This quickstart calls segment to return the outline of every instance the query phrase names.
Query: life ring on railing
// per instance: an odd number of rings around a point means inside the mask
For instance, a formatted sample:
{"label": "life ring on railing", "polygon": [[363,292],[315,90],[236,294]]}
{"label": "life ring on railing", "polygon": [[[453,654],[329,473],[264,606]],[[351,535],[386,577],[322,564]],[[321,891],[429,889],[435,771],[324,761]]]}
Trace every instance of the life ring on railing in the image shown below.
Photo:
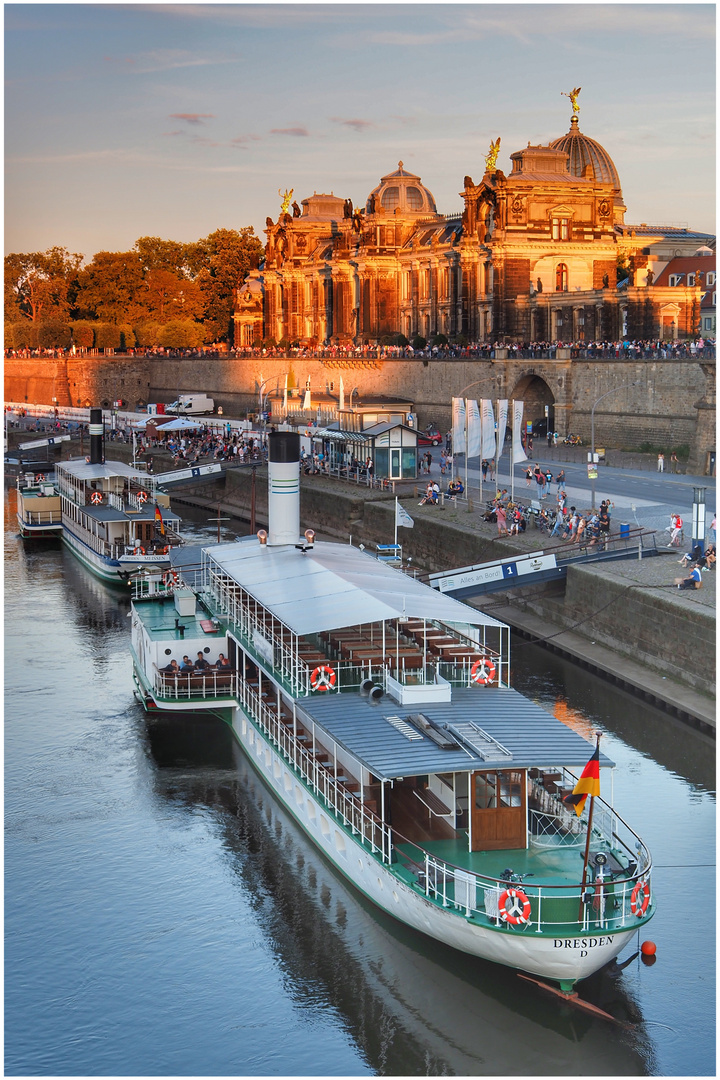
{"label": "life ring on railing", "polygon": [[166,586],[171,585],[176,586],[179,582],[179,576],[176,571],[169,570],[164,573],[163,578],[163,582]]}
{"label": "life ring on railing", "polygon": [[138,502],[145,503],[148,499],[148,494],[142,489],[137,496]]}
{"label": "life ring on railing", "polygon": [[35,475],[35,482],[38,483],[42,482],[46,479],[44,474],[40,473],[39,473]]}
{"label": "life ring on railing", "polygon": [[[631,894],[630,905],[632,913],[640,917],[644,915],[649,905],[650,899],[650,889],[647,881],[638,881]],[[642,893],[642,900],[638,904],[638,898]]]}
{"label": "life ring on railing", "polygon": [[103,502],[103,497],[102,493],[98,491],[94,491],[91,495],[91,503],[97,505]]}
{"label": "life ring on railing", "polygon": [[489,683],[495,678],[496,672],[496,667],[492,660],[485,655],[471,666],[470,677],[473,682],[485,685]]}
{"label": "life ring on railing", "polygon": [[137,555],[140,554],[145,555],[146,553],[145,549],[142,546],[138,545],[134,548],[133,554]]}
{"label": "life ring on railing", "polygon": [[312,691],[326,691],[334,687],[336,682],[336,674],[334,669],[328,665],[320,665],[313,670],[310,680]]}
{"label": "life ring on railing", "polygon": [[[511,925],[524,924],[528,922],[531,914],[531,906],[526,894],[520,889],[506,888],[500,896],[498,902],[500,918]],[[512,900],[509,909],[506,905],[508,900]]]}

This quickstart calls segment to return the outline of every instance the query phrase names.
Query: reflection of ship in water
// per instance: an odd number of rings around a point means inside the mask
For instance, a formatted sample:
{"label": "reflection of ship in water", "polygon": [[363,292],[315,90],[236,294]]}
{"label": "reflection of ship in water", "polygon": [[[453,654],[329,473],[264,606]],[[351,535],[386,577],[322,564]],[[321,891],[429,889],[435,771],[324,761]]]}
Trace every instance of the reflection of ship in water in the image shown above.
{"label": "reflection of ship in water", "polygon": [[[82,625],[101,633],[110,631],[127,633],[128,625],[127,615],[131,603],[130,590],[126,584],[113,583],[100,580],[75,558],[68,548],[63,546],[60,552],[62,559],[62,571],[68,599],[68,606]],[[92,640],[99,648],[103,648],[103,637],[94,636]]]}
{"label": "reflection of ship in water", "polygon": [[[259,779],[223,723],[186,714],[183,719],[154,717],[146,723],[150,750],[156,765],[156,787],[162,796],[193,810],[201,803],[220,817],[242,888],[251,896],[271,898],[271,903],[256,905],[256,916],[282,963],[292,974],[285,986],[300,999],[321,993],[329,1007],[339,1011],[371,1069],[380,1075],[641,1075],[646,1073],[648,1050],[639,1030],[628,1032],[580,1012],[523,984],[511,970],[458,953],[392,919],[351,889],[329,866]],[[640,1020],[637,1004],[624,992],[622,976],[611,979],[601,972],[586,981],[583,995],[622,1019]]]}

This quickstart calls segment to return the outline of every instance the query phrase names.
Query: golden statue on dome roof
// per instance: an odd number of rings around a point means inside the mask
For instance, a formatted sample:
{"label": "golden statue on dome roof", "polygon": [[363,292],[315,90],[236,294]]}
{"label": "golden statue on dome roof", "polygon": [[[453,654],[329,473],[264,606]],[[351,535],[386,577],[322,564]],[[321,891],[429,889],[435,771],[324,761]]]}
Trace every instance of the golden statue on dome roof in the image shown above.
{"label": "golden statue on dome roof", "polygon": [[278,194],[282,200],[281,205],[281,213],[286,214],[290,205],[294,191],[294,189],[287,190],[287,187],[283,196],[281,189],[278,189]]}
{"label": "golden statue on dome roof", "polygon": [[567,96],[571,101],[573,111],[573,115],[579,113],[580,109],[578,102],[578,97],[582,87],[578,87],[569,92],[561,92],[561,96]]}
{"label": "golden statue on dome roof", "polygon": [[499,137],[493,142],[491,141],[488,155],[485,158],[486,172],[494,172],[501,142],[501,138]]}

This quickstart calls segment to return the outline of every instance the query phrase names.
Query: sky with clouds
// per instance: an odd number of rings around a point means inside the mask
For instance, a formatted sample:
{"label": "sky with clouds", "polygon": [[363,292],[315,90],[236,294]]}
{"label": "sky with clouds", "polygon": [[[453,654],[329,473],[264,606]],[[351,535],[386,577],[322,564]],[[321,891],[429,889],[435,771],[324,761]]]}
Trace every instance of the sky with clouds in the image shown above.
{"label": "sky with clouds", "polygon": [[580,85],[580,129],[608,150],[619,172],[630,222],[681,224],[713,233],[715,229],[715,9],[713,4],[139,4],[5,4],[5,250],[30,252],[58,245],[91,258],[98,250],[125,250],[144,234],[191,242],[219,228],[253,226],[262,239],[265,218],[279,213],[278,189],[292,188],[298,202],[315,192],[332,192],[361,206],[371,189],[402,160],[433,192],[440,213],[459,212],[464,175],[480,178],[491,139],[502,138],[498,167],[510,172],[510,154],[528,144],[546,143],[568,131],[572,106],[562,93]]}

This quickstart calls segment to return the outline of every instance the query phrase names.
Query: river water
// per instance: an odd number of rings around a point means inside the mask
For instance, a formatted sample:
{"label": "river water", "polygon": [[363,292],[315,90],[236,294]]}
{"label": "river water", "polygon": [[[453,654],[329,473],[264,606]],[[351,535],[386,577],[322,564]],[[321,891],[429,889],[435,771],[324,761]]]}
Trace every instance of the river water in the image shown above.
{"label": "river water", "polygon": [[[66,549],[52,543],[22,547],[14,516],[14,491],[6,495],[5,564],[5,1071],[7,1075],[330,1075],[715,1075],[714,742],[534,646],[514,644],[514,686],[586,734],[600,728],[605,752],[616,761],[614,802],[652,849],[658,914],[644,933],[658,944],[656,963],[648,967],[635,957],[621,972],[599,974],[581,985],[581,994],[632,1026],[615,1026],[581,1013],[518,979],[512,971],[466,958],[419,935],[374,910],[330,869],[257,778],[219,720],[148,718],[132,696],[127,595],[94,580]],[[185,534],[211,540],[218,527],[198,513]]]}

